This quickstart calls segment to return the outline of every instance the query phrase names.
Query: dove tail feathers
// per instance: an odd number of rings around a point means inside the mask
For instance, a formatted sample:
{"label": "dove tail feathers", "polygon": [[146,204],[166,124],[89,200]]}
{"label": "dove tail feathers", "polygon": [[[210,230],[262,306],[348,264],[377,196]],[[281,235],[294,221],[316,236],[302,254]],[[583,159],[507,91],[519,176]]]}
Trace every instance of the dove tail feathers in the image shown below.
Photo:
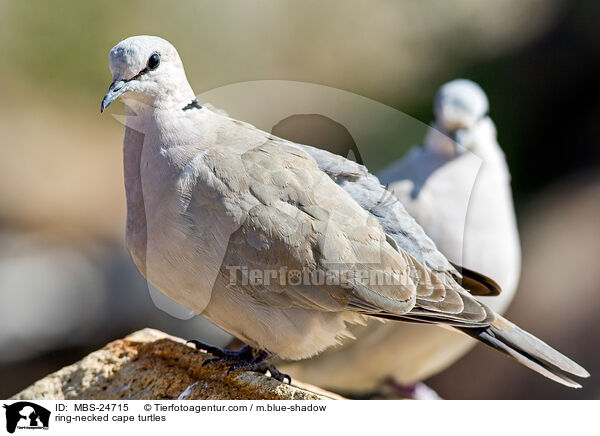
{"label": "dove tail feathers", "polygon": [[462,287],[471,293],[471,295],[482,296],[496,296],[501,294],[501,287],[492,279],[482,274],[458,265],[451,262],[451,264],[461,273],[461,281]]}
{"label": "dove tail feathers", "polygon": [[511,357],[520,363],[546,377],[566,386],[574,388],[581,388],[580,384],[572,380],[567,374],[585,378],[590,374],[582,367],[557,351],[539,339],[497,314],[496,320],[488,328],[476,328],[458,327],[458,330]]}

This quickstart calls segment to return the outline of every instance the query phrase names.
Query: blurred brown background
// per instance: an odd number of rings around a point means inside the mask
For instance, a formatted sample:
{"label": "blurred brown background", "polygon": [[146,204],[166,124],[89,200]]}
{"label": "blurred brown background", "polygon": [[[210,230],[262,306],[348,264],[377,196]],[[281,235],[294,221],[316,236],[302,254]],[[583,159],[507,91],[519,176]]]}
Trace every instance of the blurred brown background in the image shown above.
{"label": "blurred brown background", "polygon": [[[99,117],[99,105],[110,81],[107,51],[122,38],[137,34],[161,35],[176,45],[186,65],[190,82],[198,94],[234,82],[264,79],[280,79],[310,82],[342,89],[385,103],[426,123],[431,119],[431,102],[438,85],[460,76],[478,81],[490,96],[491,112],[513,174],[513,186],[523,245],[523,270],[520,290],[508,314],[510,318],[583,364],[593,375],[581,391],[568,390],[541,378],[492,351],[480,346],[449,370],[429,382],[444,398],[600,398],[600,357],[595,315],[600,309],[600,148],[597,143],[598,89],[600,46],[600,5],[597,1],[480,0],[332,1],[148,1],[91,3],[0,0],[0,138],[0,398],[8,397],[44,375],[74,361],[108,341],[145,326],[190,338],[202,336],[223,343],[227,338],[198,317],[184,322],[159,311],[152,303],[144,280],[137,272],[124,247],[125,204],[121,160],[122,126],[110,116]],[[382,158],[396,159],[405,151],[391,145]]]}

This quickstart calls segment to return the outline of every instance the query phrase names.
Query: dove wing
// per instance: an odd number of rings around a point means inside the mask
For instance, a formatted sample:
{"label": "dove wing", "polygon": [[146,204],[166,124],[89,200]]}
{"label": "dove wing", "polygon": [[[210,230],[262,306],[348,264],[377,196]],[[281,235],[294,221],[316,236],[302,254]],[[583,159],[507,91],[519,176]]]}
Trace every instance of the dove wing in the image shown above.
{"label": "dove wing", "polygon": [[[461,325],[482,325],[489,320],[489,312],[456,283],[450,271],[455,271],[395,199],[396,209],[399,218],[387,227],[405,238],[401,241],[415,241],[430,251],[430,263],[437,257],[437,270],[431,269],[402,248],[384,227],[378,213],[391,222],[384,203],[376,196],[385,192],[374,176],[347,160],[332,160],[326,171],[304,147],[268,135],[255,129],[253,133],[236,132],[220,139],[223,145],[202,155],[197,164],[206,168],[196,172],[207,177],[201,185],[215,187],[210,197],[219,200],[239,227],[231,234],[222,269],[241,267],[253,270],[276,272],[282,269],[323,273],[327,277],[339,277],[339,273],[347,273],[344,283],[303,284],[292,287],[272,279],[268,284],[238,286],[238,291],[249,293],[257,301],[281,307],[300,307],[330,311],[350,310],[373,316],[393,318],[403,316],[423,322],[438,321]],[[363,176],[362,185],[345,185],[340,181],[360,172]],[[363,190],[377,194],[364,196],[358,203],[351,187],[364,186]],[[247,125],[237,122],[234,128],[247,129]],[[368,279],[375,276],[383,278],[379,283]],[[411,250],[419,256],[419,249],[412,245]],[[407,222],[407,229],[401,229],[401,222]]]}

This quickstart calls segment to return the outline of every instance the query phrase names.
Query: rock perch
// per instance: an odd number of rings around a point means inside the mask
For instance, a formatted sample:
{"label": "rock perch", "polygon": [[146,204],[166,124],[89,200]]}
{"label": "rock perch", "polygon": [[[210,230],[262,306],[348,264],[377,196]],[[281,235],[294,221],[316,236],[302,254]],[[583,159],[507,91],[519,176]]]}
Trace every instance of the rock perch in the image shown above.
{"label": "rock perch", "polygon": [[184,340],[153,329],[143,329],[124,338],[111,342],[101,349],[90,354],[81,360],[45,377],[12,397],[13,400],[65,399],[88,400],[119,400],[232,399],[307,400],[342,399],[338,395],[294,381],[292,385],[283,384],[269,377],[253,372],[232,372],[227,376],[227,367],[222,364],[212,364],[202,367],[202,362],[210,356],[186,345]]}

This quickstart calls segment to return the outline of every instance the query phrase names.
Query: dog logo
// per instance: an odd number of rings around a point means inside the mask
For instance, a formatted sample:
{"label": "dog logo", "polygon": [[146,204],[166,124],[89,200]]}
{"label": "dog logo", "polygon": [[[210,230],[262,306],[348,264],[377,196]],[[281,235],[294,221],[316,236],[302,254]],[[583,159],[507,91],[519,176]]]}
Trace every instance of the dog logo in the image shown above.
{"label": "dog logo", "polygon": [[51,412],[43,407],[31,402],[21,401],[8,405],[2,405],[6,410],[6,428],[9,433],[14,433],[16,429],[48,429]]}

